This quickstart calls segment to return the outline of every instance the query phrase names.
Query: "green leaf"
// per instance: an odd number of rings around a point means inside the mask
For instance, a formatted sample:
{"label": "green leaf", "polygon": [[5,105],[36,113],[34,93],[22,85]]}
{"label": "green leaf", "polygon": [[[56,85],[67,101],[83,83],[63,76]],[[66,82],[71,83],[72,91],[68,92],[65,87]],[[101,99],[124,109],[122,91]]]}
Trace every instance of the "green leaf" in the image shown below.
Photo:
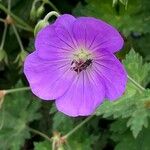
{"label": "green leaf", "polygon": [[147,82],[148,79],[149,81],[150,70],[150,66],[149,68],[150,64],[148,63],[144,63],[142,57],[143,56],[141,56],[132,49],[131,50],[128,55],[127,55],[125,60],[123,62],[127,71],[129,75],[130,76],[137,82],[140,84],[145,86]]}
{"label": "green leaf", "polygon": [[[150,94],[150,90],[146,90],[139,93],[138,89],[132,82],[128,81],[126,91],[122,97],[116,101],[114,102],[109,101],[105,101],[96,111],[96,115],[101,115],[105,118],[111,117],[116,118],[128,118],[127,125],[131,129],[135,139],[143,128],[144,127],[148,127],[148,118],[150,115],[149,108]],[[128,73],[132,78],[140,84],[141,84],[145,85],[149,77],[149,70],[150,72],[149,64],[145,63],[143,63],[143,61],[142,57],[138,54],[131,50],[124,61],[123,62]]]}
{"label": "green leaf", "polygon": [[97,115],[103,115],[104,118],[107,118],[113,116],[113,118],[120,118],[118,117],[126,118],[130,116],[131,116],[135,109],[134,106],[134,99],[130,98],[122,98],[115,102],[106,101],[97,109],[96,114]]}
{"label": "green leaf", "polygon": [[147,128],[148,126],[148,119],[149,119],[148,117],[150,116],[150,112],[148,108],[147,108],[145,104],[150,101],[150,90],[145,91],[142,95],[138,95],[140,96],[137,98],[141,100],[137,100],[136,104],[136,108],[134,112],[132,114],[130,118],[127,123],[127,126],[129,126],[133,133],[133,136],[136,138],[141,130],[142,130],[143,126]]}
{"label": "green leaf", "polygon": [[[115,147],[114,149],[117,150],[149,150],[150,144],[149,139],[150,127],[146,129],[143,129],[142,131],[136,139],[133,137],[131,133],[127,130],[125,132],[117,133],[119,132],[114,132],[111,137],[111,139],[115,141],[116,142]],[[116,125],[114,126],[113,124],[113,128],[116,128],[117,131],[117,128],[119,128],[118,124],[119,122],[119,120],[116,127]]]}
{"label": "green leaf", "polygon": [[41,142],[34,142],[34,150],[51,150],[51,146],[52,147],[50,143],[51,142],[45,141]]}
{"label": "green leaf", "polygon": [[[150,26],[149,28],[150,19],[148,19],[149,17],[150,1],[146,0],[131,0],[128,2],[128,6],[125,10],[123,5],[118,3],[116,6],[117,7],[112,7],[112,0],[90,0],[86,0],[87,4],[83,5],[84,4],[79,3],[74,11],[75,14],[81,16],[91,16],[99,18],[109,23],[117,28],[126,35],[128,35],[133,31],[144,33],[150,32]],[[119,1],[126,5],[127,5],[127,0],[121,0]]]}
{"label": "green leaf", "polygon": [[74,124],[73,119],[59,112],[58,112],[54,115],[53,120],[53,131],[61,131],[62,134],[64,134],[70,131],[74,126]]}
{"label": "green leaf", "polygon": [[[87,131],[87,130],[86,126],[85,126],[81,128],[71,136],[72,137],[66,140],[68,140],[66,144],[65,143],[64,147],[70,147],[70,149],[82,150],[86,149],[84,150],[92,150],[91,145],[92,145],[94,141],[97,137],[92,134],[89,134]],[[75,128],[78,124],[82,122],[83,120],[75,118],[75,119],[69,117],[59,112],[55,113],[55,114],[53,118],[53,127],[52,131],[62,132],[61,133],[62,136],[66,134]],[[89,138],[84,138],[87,137]]]}
{"label": "green leaf", "polygon": [[[150,62],[150,52],[149,54],[150,45],[149,38],[150,40],[150,35],[148,32],[147,34],[143,34],[136,37],[137,36],[133,34],[132,37],[132,44],[134,48],[134,49],[138,50],[138,51],[141,55],[145,57],[145,61],[146,60]],[[137,34],[141,34],[139,33],[134,33]]]}
{"label": "green leaf", "polygon": [[147,119],[148,115],[147,111],[144,107],[143,109],[138,109],[133,113],[131,118],[128,120],[127,125],[127,126],[131,126],[131,129],[135,138],[136,138],[139,133],[142,129],[143,126],[146,127],[148,126],[148,117]]}
{"label": "green leaf", "polygon": [[9,149],[14,150],[20,150],[20,147],[24,145],[25,139],[29,139],[30,137],[30,133],[28,129],[26,127],[29,123],[40,118],[41,115],[37,112],[40,107],[40,102],[34,99],[32,95],[28,92],[17,92],[19,93],[15,93],[8,95],[6,95],[3,105],[0,115],[0,122],[1,126],[0,133],[0,143],[4,143],[2,144],[0,144],[0,149],[3,150]]}

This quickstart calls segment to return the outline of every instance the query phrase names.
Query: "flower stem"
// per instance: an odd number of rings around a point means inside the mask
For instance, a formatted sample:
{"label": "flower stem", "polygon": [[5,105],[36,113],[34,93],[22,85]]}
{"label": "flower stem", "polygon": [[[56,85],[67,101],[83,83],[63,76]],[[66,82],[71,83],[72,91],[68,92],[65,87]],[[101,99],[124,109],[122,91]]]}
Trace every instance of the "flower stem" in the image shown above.
{"label": "flower stem", "polygon": [[[5,118],[4,118],[4,108],[2,108],[2,104],[4,100],[4,98],[2,98],[2,103],[0,99],[0,109],[1,109],[1,115],[3,116],[1,117],[1,122],[0,122],[0,130],[3,128],[3,125],[4,125],[4,120]],[[1,109],[2,108],[2,109]]]}
{"label": "flower stem", "polygon": [[0,3],[0,9],[2,10],[9,15],[17,22],[19,22],[17,23],[25,27],[24,29],[26,29],[26,30],[31,32],[35,31],[31,28],[33,27],[31,27],[25,22],[11,12],[5,7]]}
{"label": "flower stem", "polygon": [[[24,30],[29,31],[28,28],[20,24],[15,24],[16,27]],[[33,31],[32,30],[32,32],[33,32]]]}
{"label": "flower stem", "polygon": [[0,18],[0,22],[1,22],[5,23],[4,19]]}
{"label": "flower stem", "polygon": [[35,7],[36,3],[37,3],[43,0],[34,0],[32,6]]}
{"label": "flower stem", "polygon": [[4,30],[2,38],[2,41],[0,46],[0,50],[2,50],[3,49],[6,37],[6,35],[8,26],[5,22]]}
{"label": "flower stem", "polygon": [[11,9],[11,0],[8,0],[8,11],[12,10]]}
{"label": "flower stem", "polygon": [[43,2],[49,4],[54,11],[59,12],[59,11],[56,7],[51,1],[47,0],[43,0]]}
{"label": "flower stem", "polygon": [[42,132],[41,132],[38,130],[28,127],[26,128],[30,129],[28,130],[34,133],[39,135],[49,141],[52,142],[51,138],[50,138],[45,134]]}
{"label": "flower stem", "polygon": [[23,50],[24,52],[24,48],[19,35],[17,30],[14,24],[12,24],[13,29],[16,36],[18,42],[22,52]]}
{"label": "flower stem", "polygon": [[66,139],[70,136],[80,128],[92,118],[93,118],[94,115],[92,115],[88,117],[83,121],[79,124],[72,130],[70,132],[63,136],[64,139]]}
{"label": "flower stem", "polygon": [[143,87],[138,83],[131,77],[128,75],[127,76],[128,78],[139,90],[144,91],[145,91],[145,88]]}
{"label": "flower stem", "polygon": [[54,15],[54,16],[59,17],[60,16],[58,12],[54,11],[52,11],[48,13],[44,18],[45,21],[48,21],[50,17]]}
{"label": "flower stem", "polygon": [[[6,22],[5,24],[5,21],[2,19],[0,20],[4,22],[4,33],[3,31],[2,41],[0,46],[0,50],[2,50],[3,49],[6,37],[7,30],[8,26]],[[11,4],[11,0],[8,0],[8,9],[10,12]]]}
{"label": "flower stem", "polygon": [[12,89],[5,90],[6,94],[8,94],[22,91],[30,90],[30,87],[24,87],[20,88]]}

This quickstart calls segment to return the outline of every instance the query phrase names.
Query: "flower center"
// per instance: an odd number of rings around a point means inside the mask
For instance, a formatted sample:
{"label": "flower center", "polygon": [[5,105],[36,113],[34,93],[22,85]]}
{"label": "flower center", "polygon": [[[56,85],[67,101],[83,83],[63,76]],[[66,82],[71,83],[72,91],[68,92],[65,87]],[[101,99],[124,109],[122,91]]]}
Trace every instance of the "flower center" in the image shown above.
{"label": "flower center", "polygon": [[91,54],[86,51],[80,50],[82,51],[78,51],[80,52],[74,54],[74,57],[72,62],[71,63],[71,70],[72,70],[78,73],[78,75],[81,71],[86,70],[90,65],[91,67],[92,61]]}

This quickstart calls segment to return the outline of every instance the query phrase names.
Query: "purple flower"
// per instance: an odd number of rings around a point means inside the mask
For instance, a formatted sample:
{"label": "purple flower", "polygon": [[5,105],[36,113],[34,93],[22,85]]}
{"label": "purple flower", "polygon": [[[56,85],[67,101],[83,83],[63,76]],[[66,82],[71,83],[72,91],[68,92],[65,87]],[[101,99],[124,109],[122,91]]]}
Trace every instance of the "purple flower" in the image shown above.
{"label": "purple flower", "polygon": [[84,116],[92,114],[95,110],[104,100],[104,99],[115,100],[121,96],[125,90],[127,79],[127,75],[125,70],[123,66],[115,56],[113,53],[121,49],[123,45],[123,40],[118,31],[114,28],[108,24],[100,20],[90,17],[84,17],[74,18],[73,16],[65,14],[58,17],[56,21],[51,25],[49,25],[42,29],[38,34],[35,41],[35,51],[27,57],[24,66],[24,72],[29,82],[32,92],[36,95],[42,99],[47,100],[56,100],[56,106],[58,110],[70,116]]}

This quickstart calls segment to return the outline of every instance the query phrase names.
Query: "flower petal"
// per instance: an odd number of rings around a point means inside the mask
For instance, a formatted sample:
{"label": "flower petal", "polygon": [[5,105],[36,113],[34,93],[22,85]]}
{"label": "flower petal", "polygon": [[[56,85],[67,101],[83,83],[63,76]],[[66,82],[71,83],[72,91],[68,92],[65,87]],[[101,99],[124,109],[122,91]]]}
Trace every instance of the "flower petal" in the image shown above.
{"label": "flower petal", "polygon": [[97,50],[102,49],[100,50],[105,50],[109,51],[113,53],[120,50],[122,48],[123,44],[123,40],[121,36],[117,30],[113,27],[110,25],[106,23],[101,20],[90,17],[80,17],[74,22],[73,27],[73,31],[74,37],[77,41],[79,43],[84,46],[84,47],[94,51]]}
{"label": "flower petal", "polygon": [[62,14],[64,15],[60,15],[56,20],[54,23],[55,26],[62,26],[67,29],[68,28],[70,28],[75,20],[77,19],[71,15],[67,14]]}
{"label": "flower petal", "polygon": [[119,61],[112,53],[105,51],[101,51],[98,55],[100,56],[96,58],[94,63],[93,65],[95,69],[95,73],[96,71],[98,73],[100,78],[104,81],[105,85],[106,96],[104,96],[110,100],[115,100],[121,96],[122,96],[126,88],[127,78],[127,74],[123,66]]}
{"label": "flower petal", "polygon": [[70,65],[67,60],[58,60],[50,61],[44,60],[38,57],[36,51],[29,55],[28,55],[25,61],[24,68],[24,72],[29,82],[31,89],[34,94],[42,99],[46,100],[50,100],[55,99],[63,95],[65,92],[68,89],[74,78],[75,74],[72,70],[71,72],[69,67]]}
{"label": "flower petal", "polygon": [[69,30],[71,26],[75,19],[73,16],[69,15],[63,15],[59,17],[58,18],[53,25],[49,25],[44,28],[38,32],[37,36],[36,37],[35,43],[35,47],[37,51],[38,55],[42,58],[50,60],[53,56],[54,55],[59,52],[61,55],[61,53],[65,53],[65,54],[69,53],[76,48],[72,40],[72,37],[70,37],[69,33],[68,29]]}
{"label": "flower petal", "polygon": [[60,111],[70,116],[84,116],[91,115],[104,99],[105,94],[103,82],[98,77],[96,73],[95,75],[92,71],[88,70],[90,71],[81,72],[76,78],[70,87],[70,89],[61,97],[56,100],[56,106],[58,109]]}
{"label": "flower petal", "polygon": [[72,29],[73,25],[76,20],[77,19],[72,16],[73,15],[63,14],[65,15],[60,15],[62,16],[58,17],[54,24],[55,28],[56,36],[60,37],[58,38],[64,41],[74,49],[77,49],[78,46],[72,34]]}

